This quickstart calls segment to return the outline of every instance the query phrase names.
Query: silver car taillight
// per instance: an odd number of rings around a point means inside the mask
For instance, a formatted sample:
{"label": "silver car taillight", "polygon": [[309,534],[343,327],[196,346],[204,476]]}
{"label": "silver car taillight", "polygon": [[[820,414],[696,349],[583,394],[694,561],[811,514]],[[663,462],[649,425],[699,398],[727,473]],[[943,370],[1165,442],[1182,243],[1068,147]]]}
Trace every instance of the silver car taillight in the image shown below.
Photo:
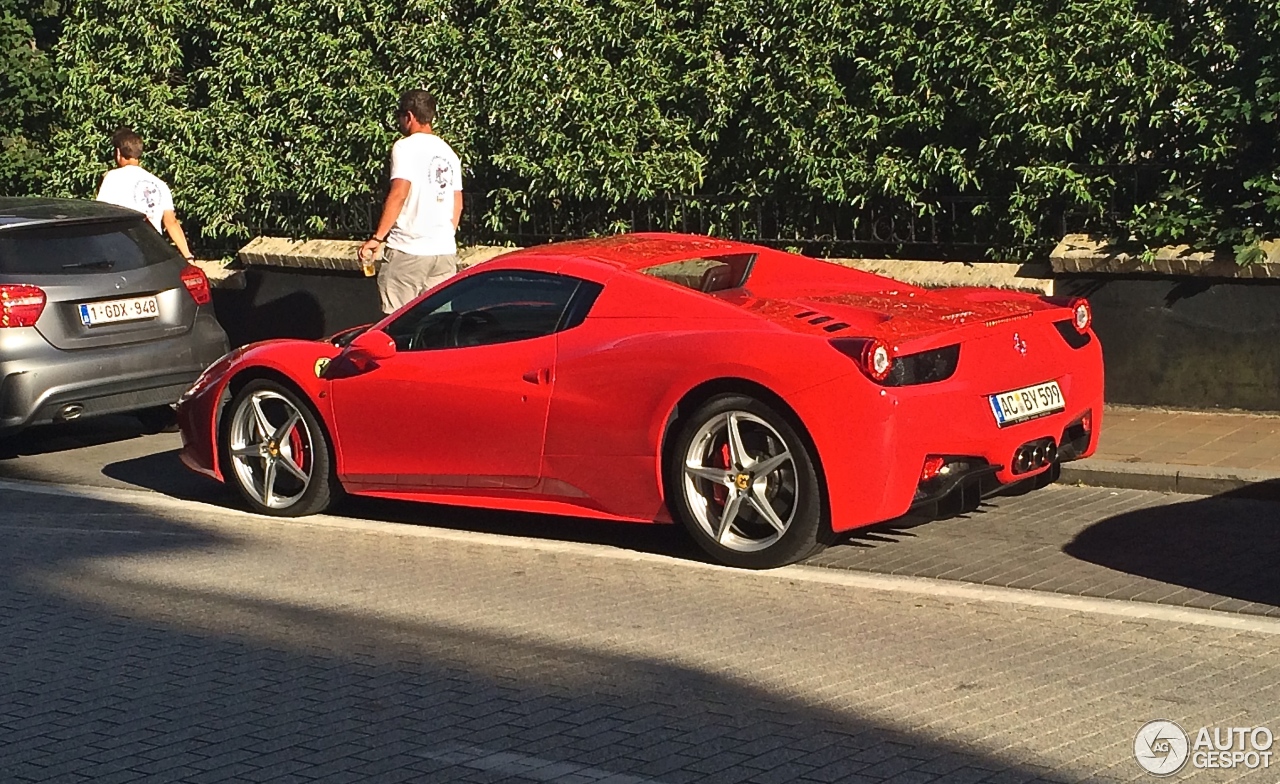
{"label": "silver car taillight", "polygon": [[46,296],[44,291],[38,287],[24,284],[0,284],[0,328],[34,326],[40,317],[46,304]]}
{"label": "silver car taillight", "polygon": [[197,305],[205,305],[211,301],[211,292],[208,278],[200,268],[193,265],[186,265],[181,274],[181,280]]}

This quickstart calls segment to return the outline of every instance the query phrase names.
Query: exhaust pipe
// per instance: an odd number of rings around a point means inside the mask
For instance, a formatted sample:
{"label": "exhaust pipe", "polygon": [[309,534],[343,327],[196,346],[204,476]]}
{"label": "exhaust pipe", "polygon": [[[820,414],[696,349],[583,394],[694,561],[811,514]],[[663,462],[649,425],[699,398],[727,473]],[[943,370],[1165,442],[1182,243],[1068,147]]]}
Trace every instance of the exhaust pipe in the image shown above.
{"label": "exhaust pipe", "polygon": [[53,420],[61,422],[71,421],[76,419],[82,414],[84,406],[79,403],[70,403],[61,407],[55,415]]}
{"label": "exhaust pipe", "polygon": [[1026,443],[1018,448],[1015,452],[1011,465],[1014,474],[1027,473],[1042,468],[1055,462],[1058,456],[1057,448],[1052,436]]}

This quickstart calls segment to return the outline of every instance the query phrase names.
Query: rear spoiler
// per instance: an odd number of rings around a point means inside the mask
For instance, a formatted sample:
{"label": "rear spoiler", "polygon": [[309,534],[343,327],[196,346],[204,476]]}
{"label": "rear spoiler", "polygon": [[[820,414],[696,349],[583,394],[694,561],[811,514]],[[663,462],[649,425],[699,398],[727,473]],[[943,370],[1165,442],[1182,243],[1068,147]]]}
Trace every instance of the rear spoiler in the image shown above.
{"label": "rear spoiler", "polygon": [[130,224],[146,220],[146,216],[138,212],[136,216],[123,214],[65,217],[41,218],[14,216],[6,216],[0,217],[0,234],[11,232],[62,226],[78,226],[98,224]]}

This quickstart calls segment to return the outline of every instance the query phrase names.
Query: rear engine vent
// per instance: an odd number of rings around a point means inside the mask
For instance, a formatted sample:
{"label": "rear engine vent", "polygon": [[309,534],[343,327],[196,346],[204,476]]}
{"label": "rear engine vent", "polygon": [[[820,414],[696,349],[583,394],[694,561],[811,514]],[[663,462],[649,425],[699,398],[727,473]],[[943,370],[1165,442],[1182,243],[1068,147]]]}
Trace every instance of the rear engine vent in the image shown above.
{"label": "rear engine vent", "polygon": [[850,325],[843,322],[835,322],[827,325],[823,328],[826,332],[832,333],[847,329]]}
{"label": "rear engine vent", "polygon": [[1069,319],[1062,321],[1054,322],[1054,326],[1067,344],[1075,349],[1080,349],[1092,342],[1090,334],[1077,331],[1071,319]]}
{"label": "rear engine vent", "polygon": [[818,316],[814,318],[808,320],[810,324],[817,325],[825,323],[834,320],[829,316]]}
{"label": "rear engine vent", "polygon": [[882,383],[886,386],[908,386],[939,382],[951,377],[956,371],[961,346],[957,344],[938,349],[904,356],[895,357],[894,365],[888,377]]}
{"label": "rear engine vent", "polygon": [[803,311],[794,315],[795,319],[804,319],[817,314],[815,313],[817,312],[809,310],[811,311]]}

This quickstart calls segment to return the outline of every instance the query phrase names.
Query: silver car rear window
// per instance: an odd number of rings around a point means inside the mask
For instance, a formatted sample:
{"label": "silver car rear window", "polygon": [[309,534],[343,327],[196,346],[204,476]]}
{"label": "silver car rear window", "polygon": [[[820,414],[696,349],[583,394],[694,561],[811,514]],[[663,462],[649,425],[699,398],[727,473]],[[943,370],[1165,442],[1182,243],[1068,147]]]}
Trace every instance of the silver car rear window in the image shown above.
{"label": "silver car rear window", "polygon": [[177,254],[149,224],[139,220],[50,225],[0,231],[0,275],[83,274],[97,272],[123,272],[178,259]]}

